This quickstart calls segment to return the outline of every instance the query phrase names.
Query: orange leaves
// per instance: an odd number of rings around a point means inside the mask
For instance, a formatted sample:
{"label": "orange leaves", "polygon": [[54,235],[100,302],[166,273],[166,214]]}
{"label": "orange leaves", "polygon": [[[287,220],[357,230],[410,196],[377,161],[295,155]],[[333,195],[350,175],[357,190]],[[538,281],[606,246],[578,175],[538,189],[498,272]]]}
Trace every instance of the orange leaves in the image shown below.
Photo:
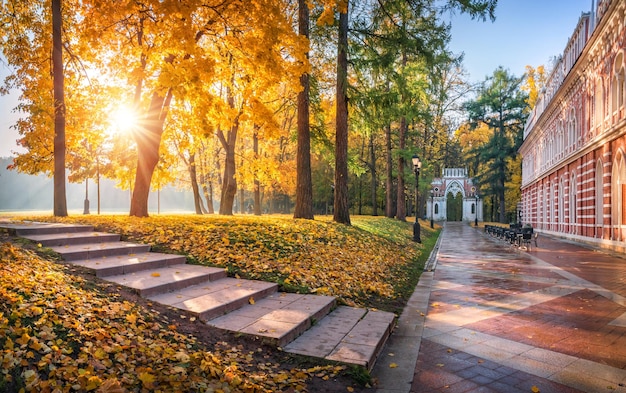
{"label": "orange leaves", "polygon": [[144,388],[151,389],[155,388],[154,387],[154,382],[156,381],[156,377],[155,376],[151,374],[146,372],[143,372],[138,375],[138,379],[142,382]]}
{"label": "orange leaves", "polygon": [[136,220],[126,216],[96,216],[63,218],[55,221],[89,223],[97,226],[99,230],[123,234],[133,241],[159,245],[178,253],[182,253],[201,264],[224,267],[233,273],[247,278],[277,281],[285,290],[307,292],[339,297],[344,303],[351,305],[367,305],[371,298],[392,299],[398,296],[395,289],[407,281],[406,268],[412,266],[418,252],[410,240],[409,227],[384,218],[374,217],[355,217],[352,228],[319,219],[313,221],[271,216],[256,217],[252,216],[222,217],[210,216],[172,215]]}
{"label": "orange leaves", "polygon": [[292,390],[304,391],[313,371],[318,377],[331,376],[337,372],[333,366],[315,368],[310,372],[306,370],[281,370],[278,364],[261,363],[240,348],[227,343],[220,342],[209,348],[199,347],[194,338],[177,332],[158,314],[125,301],[119,301],[75,276],[66,275],[64,266],[43,260],[31,253],[8,244],[0,244],[0,374],[0,378],[8,390],[24,385],[26,391],[80,391],[106,393],[118,393],[134,391],[198,391],[263,392]]}

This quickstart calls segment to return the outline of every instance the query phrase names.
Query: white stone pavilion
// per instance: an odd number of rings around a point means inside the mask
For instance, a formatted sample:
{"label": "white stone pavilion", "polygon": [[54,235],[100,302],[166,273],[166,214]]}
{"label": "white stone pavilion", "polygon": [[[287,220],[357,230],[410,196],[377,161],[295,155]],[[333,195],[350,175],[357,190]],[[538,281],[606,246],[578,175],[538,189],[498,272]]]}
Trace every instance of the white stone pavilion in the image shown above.
{"label": "white stone pavilion", "polygon": [[431,183],[431,190],[428,199],[426,209],[426,218],[429,219],[432,217],[434,221],[460,221],[473,222],[477,219],[479,221],[483,221],[483,203],[473,179],[468,177],[466,168],[443,168],[442,177],[433,179]]}

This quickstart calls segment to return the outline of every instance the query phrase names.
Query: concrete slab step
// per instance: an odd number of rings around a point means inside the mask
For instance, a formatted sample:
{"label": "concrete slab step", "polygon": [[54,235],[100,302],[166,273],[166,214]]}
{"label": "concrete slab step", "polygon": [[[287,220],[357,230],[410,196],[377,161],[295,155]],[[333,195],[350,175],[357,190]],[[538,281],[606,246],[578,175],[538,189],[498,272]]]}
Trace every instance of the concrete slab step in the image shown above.
{"label": "concrete slab step", "polygon": [[47,234],[36,234],[24,235],[22,237],[38,243],[45,247],[72,245],[87,244],[93,243],[114,242],[120,241],[120,235],[111,233],[88,231],[82,232],[66,232]]}
{"label": "concrete slab step", "polygon": [[27,222],[26,222],[22,222],[18,223],[3,223],[2,228],[7,228],[10,234],[18,236],[37,235],[59,233],[64,233],[87,232],[93,231],[93,226],[89,225],[66,224],[58,223]]}
{"label": "concrete slab step", "polygon": [[208,325],[227,330],[263,338],[278,346],[284,346],[299,336],[318,321],[326,316],[336,305],[336,298],[328,296],[282,293],[275,293],[263,299],[256,301],[228,314],[207,322]]}
{"label": "concrete slab step", "polygon": [[110,242],[87,244],[55,246],[49,248],[62,255],[65,261],[69,261],[100,258],[106,256],[128,255],[148,252],[150,249],[150,245],[138,244],[127,242],[116,242]]}
{"label": "concrete slab step", "polygon": [[142,297],[148,298],[169,292],[176,291],[221,277],[225,274],[224,269],[195,265],[180,264],[171,266],[139,271],[133,273],[109,276],[105,278],[108,281],[113,282],[134,290]]}
{"label": "concrete slab step", "polygon": [[187,259],[181,255],[147,252],[141,253],[127,255],[105,256],[97,258],[80,259],[71,261],[71,264],[85,267],[98,277],[105,278],[109,276],[126,274],[138,272],[143,270],[156,269],[169,266],[185,264]]}
{"label": "concrete slab step", "polygon": [[286,352],[315,357],[351,364],[359,365],[371,370],[394,325],[395,314],[387,312],[362,309],[345,306],[341,306],[295,340],[284,347]]}
{"label": "concrete slab step", "polygon": [[247,304],[251,303],[251,299],[255,302],[278,291],[278,284],[260,281],[231,278],[227,277],[216,281],[206,282],[197,285],[158,295],[150,296],[150,300],[181,309],[196,315],[202,320],[206,321],[240,308]]}

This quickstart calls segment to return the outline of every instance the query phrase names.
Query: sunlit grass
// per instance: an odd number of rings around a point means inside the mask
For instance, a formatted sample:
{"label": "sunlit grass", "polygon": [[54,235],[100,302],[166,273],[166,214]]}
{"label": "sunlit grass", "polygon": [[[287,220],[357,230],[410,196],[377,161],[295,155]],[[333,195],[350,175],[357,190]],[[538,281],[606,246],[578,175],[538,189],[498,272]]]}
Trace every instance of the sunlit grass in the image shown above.
{"label": "sunlit grass", "polygon": [[140,219],[117,215],[105,216],[78,216],[63,218],[45,217],[19,217],[23,219],[84,223],[93,224],[97,230],[119,233],[127,240],[151,244],[155,250],[183,254],[193,263],[225,267],[230,274],[246,278],[277,282],[283,290],[336,296],[340,302],[350,305],[375,307],[397,312],[405,303],[419,276],[429,249],[429,240],[439,234],[422,223],[422,245],[412,241],[413,224],[383,217],[352,216],[352,226],[333,223],[332,217],[324,216],[311,220],[295,220],[287,215],[250,216],[178,215],[156,216]]}

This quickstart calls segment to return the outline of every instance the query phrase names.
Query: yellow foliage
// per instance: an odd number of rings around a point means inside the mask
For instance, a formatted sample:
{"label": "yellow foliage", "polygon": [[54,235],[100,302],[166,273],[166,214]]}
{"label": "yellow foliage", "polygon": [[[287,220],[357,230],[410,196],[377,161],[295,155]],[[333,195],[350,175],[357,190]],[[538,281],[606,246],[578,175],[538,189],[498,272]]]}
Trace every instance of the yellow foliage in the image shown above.
{"label": "yellow foliage", "polygon": [[[265,393],[305,387],[310,376],[305,370],[295,369],[288,373],[273,364],[258,364],[253,357],[228,343],[218,342],[211,348],[199,348],[194,337],[182,334],[168,327],[169,322],[156,313],[126,301],[120,301],[76,276],[66,273],[66,267],[43,259],[10,243],[0,243],[0,355],[0,379],[9,390],[14,386],[24,386],[23,391],[91,391],[102,393],[119,393],[135,391],[203,391],[256,392]],[[334,366],[321,366],[315,371],[321,376],[334,375],[337,371]]]}
{"label": "yellow foliage", "polygon": [[[410,266],[418,251],[411,242],[390,241],[354,227],[348,227],[328,221],[294,220],[290,218],[270,216],[257,217],[251,216],[231,217],[172,215],[136,220],[127,216],[87,216],[49,219],[53,221],[91,223],[101,230],[116,233],[122,233],[131,241],[160,245],[175,252],[188,255],[201,264],[233,268],[245,278],[262,279],[269,277],[279,277],[279,283],[318,294],[335,296],[348,305],[367,305],[369,295],[393,300],[398,295],[394,288],[408,279],[402,269]],[[402,239],[409,240],[408,232]]]}

